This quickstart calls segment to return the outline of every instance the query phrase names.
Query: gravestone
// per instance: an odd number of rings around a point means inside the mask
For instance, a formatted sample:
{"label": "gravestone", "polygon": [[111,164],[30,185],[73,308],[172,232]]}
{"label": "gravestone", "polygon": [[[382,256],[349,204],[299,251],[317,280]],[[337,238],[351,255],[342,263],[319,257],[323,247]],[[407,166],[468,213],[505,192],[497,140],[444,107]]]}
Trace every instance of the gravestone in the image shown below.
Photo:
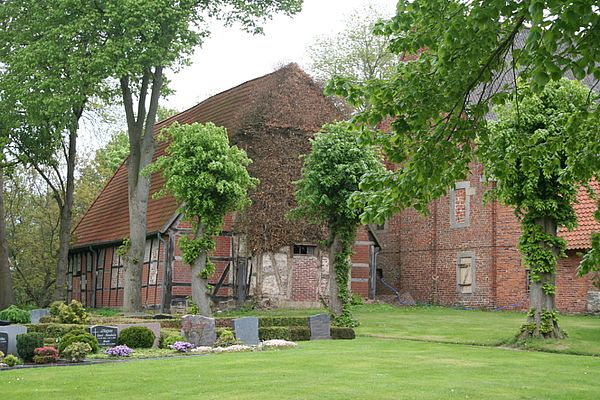
{"label": "gravestone", "polygon": [[40,320],[40,318],[44,316],[49,315],[49,309],[35,309],[30,311],[31,323],[32,324],[39,324]]}
{"label": "gravestone", "polygon": [[309,317],[309,325],[311,332],[311,340],[331,339],[330,330],[330,316],[327,314],[319,314],[314,316]]}
{"label": "gravestone", "polygon": [[20,334],[27,333],[27,327],[20,325],[11,325],[7,326],[0,327],[0,350],[5,354],[12,354],[17,355],[16,342],[16,337]]}
{"label": "gravestone", "polygon": [[118,328],[115,326],[100,326],[96,325],[89,328],[90,333],[97,338],[100,347],[113,347],[117,345],[118,333]]}
{"label": "gravestone", "polygon": [[240,340],[243,344],[248,345],[257,345],[260,343],[258,330],[259,322],[258,318],[254,317],[244,317],[242,318],[234,319],[233,322],[235,334],[236,339]]}
{"label": "gravestone", "polygon": [[182,319],[182,334],[186,339],[189,342],[196,346],[213,346],[216,340],[215,319],[199,315],[185,315]]}
{"label": "gravestone", "polygon": [[129,327],[134,326],[141,326],[149,328],[154,334],[155,336],[154,345],[153,343],[153,348],[158,348],[160,336],[160,324],[155,322],[151,322],[153,323],[143,323],[121,324],[117,324],[116,326],[118,333],[117,331],[118,336],[122,330]]}

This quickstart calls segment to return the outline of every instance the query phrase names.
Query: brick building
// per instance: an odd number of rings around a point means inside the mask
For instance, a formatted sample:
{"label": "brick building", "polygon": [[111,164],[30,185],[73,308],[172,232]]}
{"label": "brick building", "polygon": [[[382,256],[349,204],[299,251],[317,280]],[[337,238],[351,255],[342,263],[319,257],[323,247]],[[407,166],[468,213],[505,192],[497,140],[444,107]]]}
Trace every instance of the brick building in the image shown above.
{"label": "brick building", "polygon": [[[499,204],[495,200],[484,204],[483,195],[489,184],[484,180],[483,169],[480,165],[472,165],[468,180],[456,183],[454,189],[430,205],[428,216],[424,216],[413,210],[405,210],[392,218],[378,232],[383,246],[378,265],[387,281],[393,282],[400,292],[409,293],[416,301],[436,304],[479,308],[528,309],[528,295],[529,275],[521,259],[517,246],[520,234],[520,226],[513,209]],[[600,312],[600,289],[593,285],[589,276],[578,277],[576,271],[582,253],[589,249],[591,232],[600,230],[600,224],[592,218],[597,203],[582,189],[578,196],[578,202],[575,206],[580,226],[571,232],[559,232],[567,241],[567,258],[560,260],[557,275],[556,305],[559,310],[569,312]],[[600,196],[600,185],[593,184],[595,190]],[[379,294],[386,290],[379,286]]]}
{"label": "brick building", "polygon": [[[282,306],[319,306],[327,296],[329,279],[327,253],[317,246],[321,232],[320,228],[286,220],[285,214],[293,207],[293,181],[300,179],[301,156],[310,150],[309,140],[322,125],[337,119],[343,119],[345,115],[300,68],[292,64],[272,73],[245,83],[216,95],[185,111],[157,124],[155,133],[174,122],[187,123],[211,121],[227,128],[231,142],[245,149],[253,160],[249,172],[262,181],[252,195],[254,212],[245,224],[241,215],[227,215],[221,234],[216,239],[216,249],[211,256],[217,271],[209,280],[214,285],[213,300],[243,299],[250,295],[259,300]],[[123,263],[117,249],[128,234],[127,169],[123,163],[75,228],[68,269],[68,298],[80,300],[88,307],[120,307],[123,300]],[[183,303],[191,293],[191,269],[183,263],[177,243],[180,237],[189,233],[190,226],[177,211],[178,206],[171,196],[155,200],[151,196],[148,207],[147,228],[148,233],[141,291],[143,306],[167,309],[173,304]],[[369,282],[375,271],[373,263],[377,240],[369,227],[359,230],[353,253],[352,290],[366,297],[369,293]],[[151,194],[157,192],[164,182],[159,173],[151,176]],[[163,154],[167,144],[159,143],[154,158]],[[276,235],[279,240],[268,240]]]}
{"label": "brick building", "polygon": [[[328,262],[326,252],[316,244],[323,238],[319,228],[286,220],[285,215],[293,206],[293,181],[300,179],[301,156],[310,150],[309,140],[322,125],[346,117],[309,77],[294,64],[273,73],[250,81],[216,95],[181,113],[157,124],[156,132],[174,122],[186,123],[211,121],[228,129],[230,141],[245,149],[253,160],[250,172],[262,181],[252,196],[254,212],[249,215],[231,215],[227,217],[212,258],[217,270],[210,280],[215,287],[213,298],[217,300],[252,298],[259,301],[281,306],[316,306],[327,300]],[[378,276],[419,302],[447,305],[484,308],[525,309],[528,305],[528,275],[518,251],[519,225],[512,209],[493,202],[483,203],[483,194],[487,187],[481,165],[473,165],[468,180],[456,183],[454,190],[431,204],[428,217],[406,209],[380,226],[361,227],[353,251],[352,290],[367,299],[389,292]],[[119,307],[122,303],[122,260],[116,251],[128,233],[127,171],[123,163],[74,230],[74,241],[69,256],[68,297],[80,300],[89,307]],[[177,244],[180,237],[189,233],[189,226],[177,212],[177,204],[171,197],[148,201],[148,237],[143,274],[142,301],[145,306],[168,309],[171,304],[181,303],[191,294],[189,266],[183,264]],[[576,206],[580,226],[572,232],[561,233],[568,241],[568,258],[560,261],[557,282],[557,306],[559,310],[573,312],[600,311],[600,292],[592,283],[590,277],[580,278],[575,274],[581,253],[589,248],[590,233],[600,229],[592,214],[597,204],[582,191]],[[158,191],[164,180],[156,173],[152,176],[151,193]],[[158,145],[155,158],[164,153],[167,144]]]}

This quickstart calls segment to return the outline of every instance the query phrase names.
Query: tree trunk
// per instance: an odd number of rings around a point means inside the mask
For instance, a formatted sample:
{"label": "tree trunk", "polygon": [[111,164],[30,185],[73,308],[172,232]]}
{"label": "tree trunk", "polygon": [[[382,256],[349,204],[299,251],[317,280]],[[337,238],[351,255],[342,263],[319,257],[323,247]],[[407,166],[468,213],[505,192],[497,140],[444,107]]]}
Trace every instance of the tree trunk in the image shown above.
{"label": "tree trunk", "polygon": [[4,190],[3,179],[4,181],[3,169],[0,168],[0,310],[6,308],[12,304],[14,304],[14,295],[8,253],[6,233],[4,199]]}
{"label": "tree trunk", "polygon": [[[210,295],[208,287],[208,279],[202,278],[202,271],[205,269],[207,260],[207,251],[202,251],[192,266],[192,299],[198,307],[201,314],[208,317],[212,316]],[[196,233],[196,238],[200,237],[203,233],[203,226],[200,225]]]}
{"label": "tree trunk", "polygon": [[67,159],[67,174],[66,185],[62,207],[59,203],[60,215],[59,240],[59,250],[56,268],[56,279],[53,300],[64,301],[66,298],[65,284],[68,265],[68,258],[71,235],[73,201],[74,197],[74,176],[76,157],[77,127],[73,127],[69,134],[69,143]]}
{"label": "tree trunk", "polygon": [[337,281],[337,274],[335,268],[334,262],[337,254],[343,250],[343,245],[342,241],[340,237],[336,235],[333,239],[332,243],[329,250],[329,308],[332,313],[336,315],[341,315],[343,311],[342,303],[339,297],[339,291]]}
{"label": "tree trunk", "polygon": [[[122,77],[120,81],[127,123],[130,148],[130,153],[127,161],[128,175],[129,225],[130,230],[129,239],[129,247],[123,261],[124,292],[123,305],[123,311],[129,313],[142,311],[141,287],[144,254],[146,244],[147,210],[150,188],[150,178],[141,174],[152,161],[155,148],[155,143],[153,132],[162,84],[162,67],[156,67],[154,72],[146,71],[142,79],[139,91],[137,111],[137,116],[133,110],[133,97],[128,76]],[[152,82],[151,96],[148,110],[146,114],[146,99],[150,82]]]}
{"label": "tree trunk", "polygon": [[[546,284],[555,285],[556,277],[556,272],[549,273],[540,274],[541,278],[538,282],[531,282],[530,287],[530,310],[526,327],[530,327],[523,331],[519,337],[520,339],[533,338],[556,338],[561,339],[566,337],[553,315],[556,310],[555,301],[555,294],[546,293],[542,288]],[[553,236],[557,236],[557,227],[555,222],[550,216],[536,220],[536,224],[540,226],[543,232]],[[558,256],[558,249],[552,249],[556,256]],[[546,246],[542,242],[539,246]],[[554,269],[556,271],[556,264]]]}

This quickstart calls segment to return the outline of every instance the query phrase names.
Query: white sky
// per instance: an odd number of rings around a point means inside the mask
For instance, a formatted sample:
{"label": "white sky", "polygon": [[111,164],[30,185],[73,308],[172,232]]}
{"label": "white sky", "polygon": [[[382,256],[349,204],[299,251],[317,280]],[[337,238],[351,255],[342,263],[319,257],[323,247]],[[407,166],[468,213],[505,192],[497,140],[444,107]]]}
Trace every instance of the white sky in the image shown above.
{"label": "white sky", "polygon": [[395,8],[396,0],[305,0],[302,12],[292,17],[276,16],[264,25],[264,35],[255,36],[241,31],[237,26],[226,28],[218,26],[213,29],[211,37],[207,39],[201,48],[197,49],[192,59],[192,64],[174,75],[167,76],[171,81],[171,87],[176,93],[163,100],[161,104],[182,111],[213,95],[247,81],[271,72],[281,65],[295,61],[303,67],[307,66],[306,50],[316,36],[333,34],[342,30],[345,17],[356,9],[368,4],[372,4],[392,14]]}

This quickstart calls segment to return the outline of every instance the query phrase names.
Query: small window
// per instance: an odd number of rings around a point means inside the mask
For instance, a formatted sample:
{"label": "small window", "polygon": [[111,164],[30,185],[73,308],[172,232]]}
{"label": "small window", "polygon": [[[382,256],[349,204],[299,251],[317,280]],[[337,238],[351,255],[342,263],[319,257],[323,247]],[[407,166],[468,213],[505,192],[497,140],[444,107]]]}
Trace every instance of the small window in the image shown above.
{"label": "small window", "polygon": [[461,257],[459,260],[459,292],[462,294],[471,294],[473,291],[473,284],[472,257]]}
{"label": "small window", "polygon": [[384,224],[376,224],[375,226],[377,231],[382,231],[386,230],[386,228],[387,222],[382,223]]}
{"label": "small window", "polygon": [[316,251],[316,246],[306,245],[294,245],[293,248],[293,254],[296,255],[314,255]]}

